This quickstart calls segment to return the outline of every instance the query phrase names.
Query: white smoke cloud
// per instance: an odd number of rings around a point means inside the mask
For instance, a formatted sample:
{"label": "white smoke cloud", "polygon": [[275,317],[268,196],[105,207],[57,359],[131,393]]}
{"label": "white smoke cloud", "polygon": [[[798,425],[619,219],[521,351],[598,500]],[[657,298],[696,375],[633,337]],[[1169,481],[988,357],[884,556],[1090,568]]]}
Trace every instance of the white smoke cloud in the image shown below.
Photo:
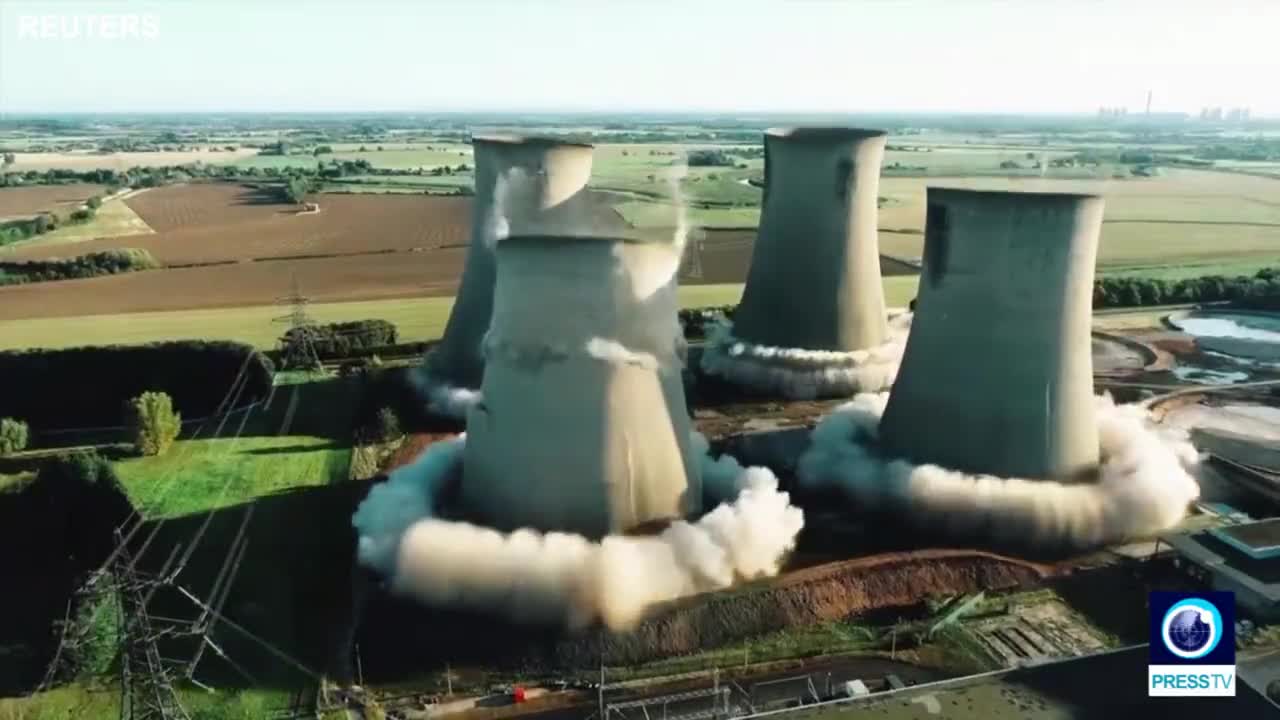
{"label": "white smoke cloud", "polygon": [[[616,630],[631,627],[656,605],[693,594],[726,588],[737,582],[777,574],[804,523],[802,512],[791,504],[771,472],[762,468],[742,468],[730,459],[703,460],[717,497],[731,498],[695,522],[675,521],[659,535],[646,537],[609,536],[598,542],[577,535],[520,530],[510,533],[432,517],[435,494],[461,471],[463,437],[431,446],[415,462],[393,472],[386,483],[374,487],[352,518],[359,535],[358,560],[388,577],[394,590],[412,595],[427,604],[487,610],[519,621],[561,623],[577,628],[599,621]],[[695,435],[694,443],[705,449],[705,439]]]}
{"label": "white smoke cloud", "polygon": [[861,512],[893,514],[921,527],[959,538],[993,541],[1037,548],[1088,548],[1153,533],[1173,526],[1183,518],[1190,503],[1200,495],[1195,474],[1200,458],[1184,432],[1157,427],[1145,409],[1135,405],[1115,405],[1107,395],[1097,399],[1097,420],[1102,460],[1097,482],[1074,484],[967,474],[933,465],[917,465],[905,460],[881,457],[877,451],[878,428],[889,394],[860,394],[820,422],[813,432],[811,447],[799,460],[798,475],[802,488],[837,487]]}
{"label": "white smoke cloud", "polygon": [[896,377],[904,351],[912,316],[906,313],[889,318],[889,337],[881,345],[864,350],[845,352],[774,347],[755,344],[735,337],[731,321],[722,320],[709,326],[700,365],[704,373],[722,378],[742,386],[796,400],[853,395],[858,392],[873,392],[889,388]]}
{"label": "white smoke cloud", "polygon": [[426,398],[428,411],[439,416],[455,419],[465,419],[471,407],[482,400],[482,393],[478,390],[453,385],[431,374],[422,367],[414,372],[409,373],[410,381],[421,396]]}

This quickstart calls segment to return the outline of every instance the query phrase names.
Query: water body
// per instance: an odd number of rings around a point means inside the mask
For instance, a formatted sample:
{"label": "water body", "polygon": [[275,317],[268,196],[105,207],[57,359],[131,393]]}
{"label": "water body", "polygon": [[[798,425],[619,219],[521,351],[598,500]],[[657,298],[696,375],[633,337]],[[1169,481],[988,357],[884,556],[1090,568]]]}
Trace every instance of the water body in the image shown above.
{"label": "water body", "polygon": [[1184,381],[1208,385],[1226,385],[1239,383],[1247,381],[1251,376],[1246,372],[1216,370],[1190,365],[1179,365],[1172,370],[1175,376]]}
{"label": "water body", "polygon": [[1199,314],[1176,320],[1173,323],[1186,333],[1200,337],[1245,339],[1280,344],[1280,316],[1223,313],[1221,314]]}

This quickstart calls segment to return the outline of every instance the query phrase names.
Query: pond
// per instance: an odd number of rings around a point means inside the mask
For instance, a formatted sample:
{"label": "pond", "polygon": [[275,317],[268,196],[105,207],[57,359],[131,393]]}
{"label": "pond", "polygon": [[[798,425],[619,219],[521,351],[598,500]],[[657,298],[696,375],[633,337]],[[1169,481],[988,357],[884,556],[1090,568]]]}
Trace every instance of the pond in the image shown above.
{"label": "pond", "polygon": [[1198,337],[1231,338],[1243,339],[1275,343],[1280,343],[1280,315],[1265,315],[1217,313],[1213,314],[1198,314],[1170,321],[1185,332]]}

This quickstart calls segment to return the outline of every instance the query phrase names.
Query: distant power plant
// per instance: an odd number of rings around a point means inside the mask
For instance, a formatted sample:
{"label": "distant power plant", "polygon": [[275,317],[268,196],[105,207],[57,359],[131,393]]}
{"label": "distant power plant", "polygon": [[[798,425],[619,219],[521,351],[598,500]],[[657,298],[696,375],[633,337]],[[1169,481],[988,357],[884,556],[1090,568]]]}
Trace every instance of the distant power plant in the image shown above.
{"label": "distant power plant", "polygon": [[461,388],[478,388],[484,368],[480,348],[492,311],[495,275],[494,246],[498,237],[521,232],[571,232],[588,216],[583,193],[592,168],[592,146],[555,139],[516,136],[486,135],[473,137],[475,177],[471,238],[461,282],[443,336],[426,358],[425,367],[429,380]]}
{"label": "distant power plant", "polygon": [[920,463],[932,463],[973,473],[1026,478],[1071,478],[1096,467],[1099,459],[1097,424],[1094,417],[1091,341],[1091,302],[1096,253],[1104,204],[1099,196],[928,188],[923,267],[915,315],[902,364],[883,416],[880,435],[888,451]]}
{"label": "distant power plant", "polygon": [[497,245],[497,289],[491,328],[485,344],[486,361],[481,402],[468,415],[462,501],[468,515],[499,529],[530,528],[572,532],[592,537],[626,531],[650,522],[687,518],[700,512],[702,495],[698,463],[691,444],[691,425],[681,378],[683,341],[678,324],[675,279],[680,249],[670,243],[583,237],[520,237],[507,238]]}

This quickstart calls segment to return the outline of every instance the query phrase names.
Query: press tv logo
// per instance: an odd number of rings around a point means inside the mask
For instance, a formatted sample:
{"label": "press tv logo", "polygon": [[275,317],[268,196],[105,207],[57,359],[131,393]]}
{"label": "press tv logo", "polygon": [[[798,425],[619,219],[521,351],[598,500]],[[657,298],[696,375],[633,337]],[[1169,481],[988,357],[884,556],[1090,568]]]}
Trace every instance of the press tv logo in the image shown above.
{"label": "press tv logo", "polygon": [[1229,592],[1182,593],[1169,592],[1152,592],[1149,597],[1150,625],[1148,696],[1196,696],[1234,697],[1236,693],[1235,677],[1234,594]]}

